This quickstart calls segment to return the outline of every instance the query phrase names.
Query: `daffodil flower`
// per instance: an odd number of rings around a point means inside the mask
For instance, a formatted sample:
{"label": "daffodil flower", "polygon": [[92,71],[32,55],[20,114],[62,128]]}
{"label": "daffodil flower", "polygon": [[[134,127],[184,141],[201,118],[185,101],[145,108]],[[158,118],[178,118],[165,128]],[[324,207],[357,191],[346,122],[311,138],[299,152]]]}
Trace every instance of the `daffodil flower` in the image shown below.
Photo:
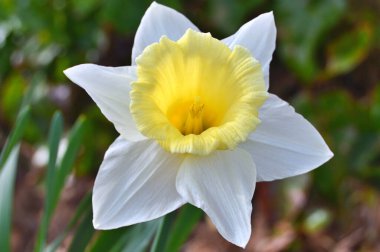
{"label": "daffodil flower", "polygon": [[256,182],[280,179],[305,173],[319,166],[334,156],[317,130],[287,103],[276,96],[268,93],[269,81],[269,66],[275,46],[276,30],[272,12],[265,13],[245,24],[233,35],[220,41],[214,38],[208,33],[202,33],[185,17],[174,10],[153,2],[146,12],[137,31],[132,52],[132,66],[118,67],[105,67],[92,64],[83,64],[68,69],[64,72],[71,80],[86,90],[99,107],[102,112],[115,126],[120,135],[106,152],[95,182],[93,196],[94,227],[98,229],[112,229],[158,218],[188,203],[200,208],[207,214],[223,237],[238,246],[245,247],[251,235],[252,199]]}

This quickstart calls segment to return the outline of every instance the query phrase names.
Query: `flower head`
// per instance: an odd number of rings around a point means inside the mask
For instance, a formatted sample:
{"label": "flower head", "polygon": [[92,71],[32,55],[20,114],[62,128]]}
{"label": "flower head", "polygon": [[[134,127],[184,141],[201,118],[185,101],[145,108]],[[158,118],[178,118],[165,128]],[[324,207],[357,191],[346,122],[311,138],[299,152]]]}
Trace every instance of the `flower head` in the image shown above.
{"label": "flower head", "polygon": [[251,233],[251,201],[257,181],[267,181],[302,174],[321,165],[333,156],[318,131],[288,104],[276,96],[268,93],[269,77],[269,66],[275,46],[276,31],[272,12],[264,14],[242,26],[237,33],[221,41],[214,38],[209,34],[201,33],[191,22],[178,12],[153,2],[143,18],[136,34],[132,55],[132,66],[111,68],[88,64],[76,66],[66,70],[65,74],[74,82],[85,89],[97,104],[103,113],[115,126],[120,135],[109,148],[96,178],[93,196],[94,226],[99,229],[110,229],[155,219],[176,209],[187,202],[204,210],[224,238],[243,248],[247,243]]}

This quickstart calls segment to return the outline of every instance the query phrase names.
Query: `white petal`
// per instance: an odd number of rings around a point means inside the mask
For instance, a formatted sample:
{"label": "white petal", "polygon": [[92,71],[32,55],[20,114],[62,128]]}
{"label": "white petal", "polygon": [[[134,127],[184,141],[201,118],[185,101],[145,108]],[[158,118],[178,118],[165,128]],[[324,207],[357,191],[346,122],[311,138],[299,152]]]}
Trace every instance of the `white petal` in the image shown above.
{"label": "white petal", "polygon": [[147,10],[141,21],[140,25],[137,31],[135,36],[134,45],[132,51],[132,64],[135,64],[136,57],[140,55],[146,47],[153,43],[158,42],[160,38],[164,35],[171,39],[175,41],[182,37],[186,30],[190,28],[196,31],[199,31],[197,27],[183,15],[175,10],[157,3],[153,2]]}
{"label": "white petal", "polygon": [[178,155],[170,154],[162,149],[157,143],[151,140],[146,140],[138,142],[129,142],[120,137],[110,146],[106,153],[104,160],[97,175],[93,192],[93,208],[94,216],[93,223],[95,228],[100,229],[112,229],[137,223],[148,221],[162,216],[176,209],[184,203],[183,199],[179,195],[176,190],[175,183],[177,172],[183,159]]}
{"label": "white petal", "polygon": [[257,181],[267,181],[289,177],[305,173],[321,165],[330,159],[333,155],[323,139],[316,129],[303,117],[294,111],[294,108],[287,103],[276,96],[271,94],[259,112],[259,116],[262,121],[254,132],[249,136],[249,140],[239,146],[250,152],[257,166]]}
{"label": "white petal", "polygon": [[262,66],[265,80],[267,88],[269,87],[269,67],[275,47],[276,33],[276,28],[272,11],[268,12],[257,17],[249,22],[245,24],[233,35],[223,40],[231,49],[236,45],[240,45],[250,50],[253,56],[259,61]]}
{"label": "white petal", "polygon": [[216,151],[208,156],[190,156],[186,158],[181,167],[177,177],[176,186],[178,191],[185,200],[194,205],[204,210],[215,225],[220,234],[227,240],[241,247],[245,247],[250,237],[251,231],[251,218],[252,206],[251,201],[254,192],[256,179],[256,172],[254,163],[248,153],[241,149],[236,149],[232,151]]}
{"label": "white petal", "polygon": [[84,64],[72,67],[64,71],[65,75],[72,81],[84,89],[88,93],[98,106],[107,119],[112,122],[119,133],[127,139],[134,141],[145,139],[145,137],[138,131],[130,113],[129,108],[130,98],[129,93],[131,88],[130,83],[136,79],[136,71],[135,67],[128,66],[126,67],[107,67],[90,64]]}

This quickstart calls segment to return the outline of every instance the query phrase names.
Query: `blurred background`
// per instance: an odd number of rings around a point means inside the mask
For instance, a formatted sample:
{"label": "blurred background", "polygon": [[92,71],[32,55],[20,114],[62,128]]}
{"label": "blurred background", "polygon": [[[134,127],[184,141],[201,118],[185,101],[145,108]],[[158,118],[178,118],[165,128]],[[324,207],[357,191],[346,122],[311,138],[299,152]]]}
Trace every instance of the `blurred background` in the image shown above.
{"label": "blurred background", "polygon": [[[245,251],[380,251],[380,4],[379,0],[236,0],[168,0],[157,1],[181,12],[203,31],[209,31],[215,37],[221,39],[234,33],[241,25],[262,13],[273,10],[278,31],[277,44],[270,70],[270,91],[288,101],[319,130],[335,155],[332,160],[309,174],[274,182],[258,184],[253,201],[253,234]],[[159,223],[155,221],[132,227],[103,232],[93,230],[91,223],[91,205],[90,196],[94,179],[108,145],[117,137],[117,133],[86,93],[63,76],[63,70],[71,66],[88,62],[110,66],[130,65],[134,35],[145,11],[151,2],[146,0],[0,0],[0,148],[5,152],[7,138],[15,135],[21,124],[24,132],[19,150],[18,165],[13,161],[14,175],[1,174],[0,181],[13,183],[0,183],[0,218],[3,246],[0,251],[56,251],[145,251],[151,247]],[[167,217],[172,220],[163,251],[243,251],[223,240],[205,216],[198,209],[186,206]],[[20,108],[26,103],[30,104],[25,122]]]}

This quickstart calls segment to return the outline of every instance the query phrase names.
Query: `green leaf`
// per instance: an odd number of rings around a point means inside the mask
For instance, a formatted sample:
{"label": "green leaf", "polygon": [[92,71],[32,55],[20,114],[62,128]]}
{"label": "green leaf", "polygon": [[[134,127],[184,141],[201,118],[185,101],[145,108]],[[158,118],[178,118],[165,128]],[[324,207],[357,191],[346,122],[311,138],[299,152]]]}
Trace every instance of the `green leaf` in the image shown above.
{"label": "green leaf", "polygon": [[[160,219],[155,220],[135,225],[129,228],[129,231],[122,238],[117,245],[112,248],[111,252],[121,251],[124,252],[141,252],[146,251],[154,234],[158,228],[160,223]],[[118,248],[122,248],[120,251]]]}
{"label": "green leaf", "polygon": [[15,125],[2,150],[0,156],[0,172],[4,164],[14,147],[20,140],[23,135],[30,117],[30,108],[29,106],[31,102],[36,86],[38,82],[34,80],[24,96],[22,102],[21,107],[19,111],[17,116]]}
{"label": "green leaf", "polygon": [[181,209],[178,213],[174,212],[166,215],[165,217],[161,218],[159,226],[157,231],[156,236],[151,249],[151,252],[168,251],[179,251],[184,242],[185,242],[193,230],[196,225],[202,217],[203,213],[200,209],[188,204],[181,208]]}
{"label": "green leaf", "polygon": [[17,118],[17,122],[15,126],[7,140],[0,155],[0,171],[1,171],[7,159],[14,147],[20,140],[26,127],[28,121],[30,116],[30,111],[29,107],[25,107],[27,108],[22,109],[20,113]]}
{"label": "green leaf", "polygon": [[85,251],[92,252],[104,252],[102,251],[119,252],[121,251],[126,252],[144,252],[148,247],[160,223],[160,219],[155,220],[131,226],[113,230],[105,231],[101,231],[97,237],[97,239],[92,242],[92,246]]}
{"label": "green leaf", "polygon": [[85,122],[84,118],[79,118],[73,127],[70,133],[68,143],[67,149],[64,155],[60,164],[57,169],[56,174],[54,181],[54,190],[52,198],[53,204],[53,209],[57,205],[59,198],[61,192],[67,177],[72,170],[74,165],[75,159],[79,151],[84,133],[84,126]]}
{"label": "green leaf", "polygon": [[85,251],[85,249],[87,245],[90,241],[95,231],[92,224],[92,213],[91,209],[89,209],[83,219],[76,231],[72,242],[68,251],[71,252],[81,251]]}
{"label": "green leaf", "polygon": [[6,252],[10,251],[10,238],[12,213],[13,199],[14,184],[17,165],[17,159],[19,151],[19,146],[17,145],[11,152],[3,167],[3,168],[0,172],[0,226],[0,250]]}
{"label": "green leaf", "polygon": [[53,201],[53,193],[55,185],[54,184],[56,177],[56,165],[59,147],[60,139],[63,132],[63,120],[62,116],[60,112],[56,112],[53,117],[51,126],[49,134],[49,158],[46,177],[46,189],[47,197],[45,207],[47,218],[50,219],[52,213],[54,208]]}
{"label": "green leaf", "polygon": [[67,178],[73,168],[75,159],[78,154],[84,132],[84,125],[85,121],[81,118],[77,120],[70,133],[68,142],[68,146],[60,164],[57,164],[57,159],[59,144],[63,130],[63,120],[60,113],[56,113],[53,118],[51,128],[49,134],[49,159],[46,180],[46,198],[44,211],[35,247],[35,251],[42,251],[45,245],[46,236],[48,229],[51,217],[58,203],[62,189]]}
{"label": "green leaf", "polygon": [[44,250],[44,252],[52,252],[56,251],[59,246],[66,237],[68,234],[83,217],[83,216],[91,210],[91,194],[89,193],[82,199],[74,215],[67,226],[61,234],[47,246]]}
{"label": "green leaf", "polygon": [[10,134],[1,152],[0,157],[0,232],[0,251],[10,251],[11,216],[13,201],[13,196],[15,177],[17,166],[17,159],[20,146],[18,145],[23,135],[30,116],[29,99],[32,95],[35,85],[32,85],[25,96],[20,110],[17,116],[16,124]]}
{"label": "green leaf", "polygon": [[187,240],[198,223],[203,216],[203,211],[189,204],[183,206],[180,211],[168,236],[166,249],[163,251],[179,251],[181,247]]}
{"label": "green leaf", "polygon": [[44,210],[39,228],[38,234],[35,247],[35,251],[42,251],[45,244],[49,223],[54,209],[54,185],[56,169],[56,162],[57,158],[60,139],[63,132],[63,121],[61,113],[56,112],[53,117],[49,134],[49,160],[47,169],[45,182],[46,184],[46,195],[45,199]]}
{"label": "green leaf", "polygon": [[91,252],[99,252],[108,251],[112,245],[117,244],[126,234],[129,230],[130,227],[125,227],[121,228],[112,230],[107,230],[99,232],[96,238],[93,242],[91,246],[88,251]]}
{"label": "green leaf", "polygon": [[155,252],[164,251],[164,250],[166,246],[167,239],[169,235],[170,230],[174,222],[174,217],[175,219],[174,213],[170,213],[160,219],[160,221],[158,229],[152,246],[150,252]]}

